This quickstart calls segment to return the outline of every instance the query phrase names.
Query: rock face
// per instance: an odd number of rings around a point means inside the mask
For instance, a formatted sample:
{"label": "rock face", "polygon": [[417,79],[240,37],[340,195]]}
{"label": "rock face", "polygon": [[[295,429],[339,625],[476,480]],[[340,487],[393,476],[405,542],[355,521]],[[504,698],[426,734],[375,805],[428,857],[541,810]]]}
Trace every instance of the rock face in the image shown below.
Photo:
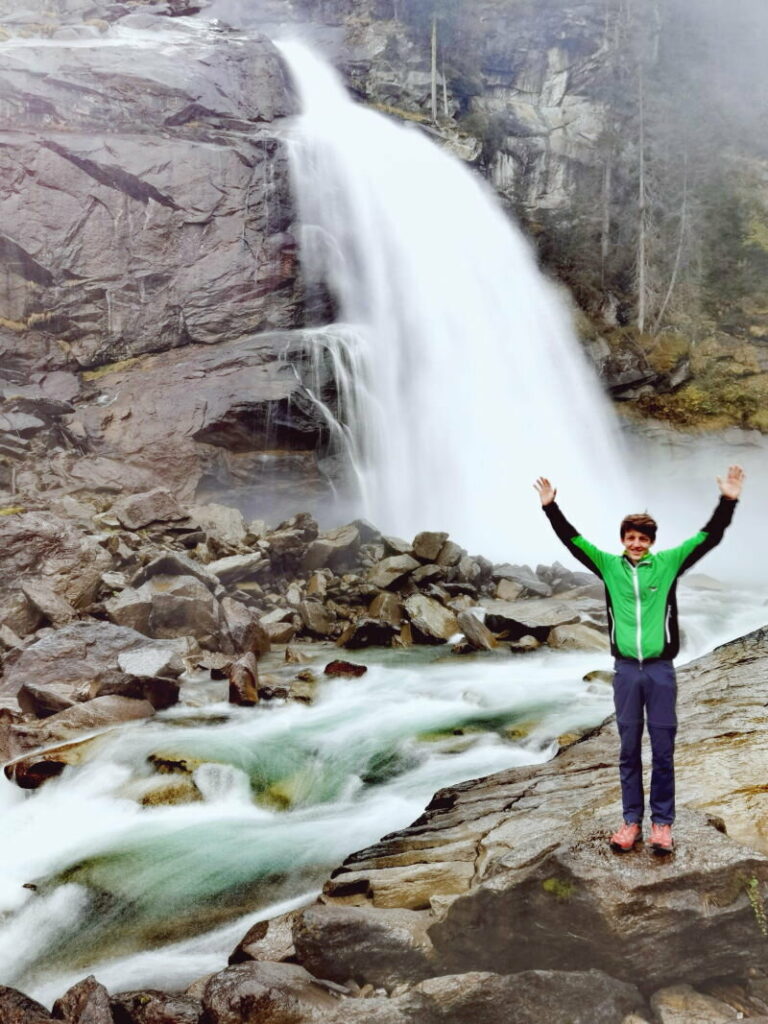
{"label": "rock face", "polygon": [[[286,232],[290,217],[283,153],[269,125],[293,109],[276,51],[266,39],[253,38],[232,45],[199,27],[176,29],[167,20],[153,19],[157,44],[145,38],[138,63],[135,41],[72,48],[67,41],[40,46],[33,38],[6,53],[4,179],[28,178],[23,192],[12,190],[4,202],[3,245],[10,273],[4,280],[3,305],[12,329],[63,342],[81,365],[93,365],[196,341],[208,343],[294,323],[292,242]],[[259,181],[261,201],[251,204],[247,196]]]}

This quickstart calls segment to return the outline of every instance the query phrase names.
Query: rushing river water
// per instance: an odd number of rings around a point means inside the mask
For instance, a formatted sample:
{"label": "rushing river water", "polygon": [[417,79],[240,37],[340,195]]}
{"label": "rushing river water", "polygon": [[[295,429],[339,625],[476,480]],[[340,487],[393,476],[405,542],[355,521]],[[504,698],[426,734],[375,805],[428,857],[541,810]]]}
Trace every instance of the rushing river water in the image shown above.
{"label": "rushing river water", "polygon": [[[321,682],[316,704],[233,708],[222,702],[222,684],[192,682],[185,689],[186,704],[104,736],[91,747],[87,761],[28,795],[3,780],[0,790],[4,832],[0,869],[0,979],[48,1002],[90,971],[112,989],[157,986],[177,989],[220,967],[251,923],[312,899],[328,872],[349,853],[414,820],[438,787],[514,766],[544,761],[556,753],[557,737],[593,726],[611,712],[610,686],[582,681],[589,670],[610,667],[608,655],[541,651],[521,656],[498,654],[459,657],[433,647],[409,652],[370,651],[358,659],[370,665],[362,679]],[[761,623],[764,612],[752,593],[685,588],[683,595],[688,657]],[[153,789],[186,780],[182,775],[159,775],[150,760],[185,762],[203,800],[171,806],[141,803]]]}

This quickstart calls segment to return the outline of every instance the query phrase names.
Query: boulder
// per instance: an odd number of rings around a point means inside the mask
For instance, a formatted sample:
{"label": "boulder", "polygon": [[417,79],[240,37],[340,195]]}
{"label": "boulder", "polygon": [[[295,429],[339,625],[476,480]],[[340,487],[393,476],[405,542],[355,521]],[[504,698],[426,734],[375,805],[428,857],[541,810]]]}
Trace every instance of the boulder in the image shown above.
{"label": "boulder", "polygon": [[292,622],[283,622],[281,621],[268,623],[265,628],[271,644],[288,644],[293,638],[296,632],[297,626]]}
{"label": "boulder", "polygon": [[314,636],[323,637],[330,637],[335,632],[335,623],[334,619],[325,606],[318,601],[310,600],[300,602],[299,611],[305,629]]}
{"label": "boulder", "polygon": [[518,584],[532,594],[543,597],[549,597],[552,593],[552,587],[546,582],[539,579],[529,566],[519,566],[506,563],[493,566],[491,577],[495,582],[505,579]]}
{"label": "boulder", "polygon": [[645,1003],[636,986],[615,980],[599,970],[572,972],[554,970],[518,972],[509,976],[476,972],[431,978],[421,982],[400,999],[409,1021],[427,1021],[442,1024],[466,1024],[469,1020],[487,1024],[532,1024],[537,1021],[552,1024],[618,1024],[628,1013],[645,1008]]}
{"label": "boulder", "polygon": [[525,590],[525,587],[520,583],[510,579],[500,578],[496,586],[495,595],[496,599],[508,602],[512,602],[518,599]]}
{"label": "boulder", "polygon": [[215,650],[221,645],[222,615],[220,607],[209,588],[195,576],[158,576],[150,578],[136,590],[129,588],[105,602],[105,608],[111,620],[119,625],[128,626],[152,638],[163,639],[192,636],[205,648]]}
{"label": "boulder", "polygon": [[52,1010],[53,1016],[70,1024],[114,1024],[108,992],[104,986],[97,982],[92,974],[68,989],[65,994],[55,1001]]}
{"label": "boulder", "polygon": [[70,603],[62,597],[49,585],[42,579],[26,581],[21,584],[21,591],[30,603],[40,614],[43,620],[47,621],[56,627],[62,626],[67,624],[77,617],[77,613]]}
{"label": "boulder", "polygon": [[390,592],[386,591],[376,595],[368,607],[368,616],[399,629],[402,623],[404,611],[402,602],[398,596]]}
{"label": "boulder", "polygon": [[0,1021],[4,1024],[50,1024],[55,1020],[44,1006],[15,989],[5,986],[0,986]]}
{"label": "boulder", "polygon": [[117,655],[117,662],[119,669],[128,675],[140,678],[162,677],[174,679],[183,674],[185,666],[179,654],[170,647],[154,646],[144,646],[121,652]]}
{"label": "boulder", "polygon": [[[31,589],[34,601],[38,598],[58,617],[65,608],[84,609],[96,597],[101,581],[101,573],[110,568],[112,559],[94,537],[88,535],[69,521],[51,513],[30,512],[0,517],[0,625],[5,625],[21,636],[33,631],[43,618],[40,612],[21,591],[22,584]],[[51,604],[57,597],[67,605]]]}
{"label": "boulder", "polygon": [[497,646],[495,637],[479,618],[468,610],[460,612],[457,616],[458,627],[472,647],[479,650],[491,650]]}
{"label": "boulder", "polygon": [[13,732],[28,746],[41,746],[69,741],[81,733],[103,730],[112,726],[149,717],[154,713],[155,706],[147,700],[115,695],[101,695],[82,703],[77,703],[38,722],[27,722],[13,726]]}
{"label": "boulder", "polygon": [[258,922],[252,926],[229,957],[228,963],[231,965],[252,960],[281,961],[295,955],[292,930],[297,911],[293,911],[277,918]]}
{"label": "boulder", "polygon": [[[459,565],[462,558],[466,555],[466,551],[453,541],[447,540],[442,546],[435,560],[439,565],[448,566],[454,566]],[[479,566],[478,568],[478,576],[479,574]]]}
{"label": "boulder", "polygon": [[233,653],[241,654],[248,652],[252,652],[259,657],[269,652],[271,646],[269,633],[254,614],[243,604],[231,598],[226,597],[221,600],[220,605],[224,620],[224,625],[232,643]]}
{"label": "boulder", "polygon": [[649,1001],[656,1020],[661,1024],[690,1024],[693,1020],[697,1024],[725,1024],[729,1021],[743,1017],[737,1010],[720,1000],[696,991],[689,985],[675,985],[660,990],[654,993]]}
{"label": "boulder", "polygon": [[7,666],[2,685],[3,693],[17,694],[24,690],[34,712],[38,700],[43,713],[51,713],[81,700],[87,700],[97,695],[102,684],[124,678],[125,674],[118,667],[118,656],[124,652],[151,647],[166,651],[177,651],[177,645],[188,641],[151,640],[135,630],[105,622],[80,621],[49,632],[20,652],[13,665]]}
{"label": "boulder", "polygon": [[236,548],[244,544],[248,533],[253,533],[246,524],[242,513],[237,509],[215,503],[191,505],[188,510],[189,516],[210,537],[214,538],[217,543],[227,547]]}
{"label": "boulder", "polygon": [[388,622],[384,622],[365,616],[348,625],[336,642],[340,645],[352,650],[373,646],[389,646],[396,635],[398,630]]}
{"label": "boulder", "polygon": [[251,706],[259,702],[259,679],[256,658],[253,652],[248,652],[231,665],[229,672],[229,692],[228,699],[230,703],[245,706]]}
{"label": "boulder", "polygon": [[217,589],[219,582],[218,578],[211,572],[209,566],[203,566],[199,562],[180,552],[170,551],[162,554],[153,559],[140,569],[130,581],[132,588],[140,588],[148,581],[157,576],[169,578],[176,576],[191,576],[196,578],[213,592]]}
{"label": "boulder", "polygon": [[316,905],[298,913],[293,928],[293,936],[296,960],[314,975],[342,983],[351,978],[358,983],[390,988],[397,983],[422,979],[432,974],[432,945],[426,932],[430,917],[427,913],[399,909],[375,911],[365,907]]}
{"label": "boulder", "polygon": [[405,608],[417,641],[429,643],[443,643],[460,630],[455,614],[433,598],[418,594],[406,599]]}
{"label": "boulder", "polygon": [[407,554],[389,556],[375,565],[368,572],[366,578],[372,585],[382,589],[395,589],[411,572],[419,567],[420,563]]}
{"label": "boulder", "polygon": [[361,545],[361,538],[359,529],[353,523],[320,534],[309,546],[304,557],[303,568],[309,570],[326,567],[338,572],[353,568],[356,564],[358,552]]}
{"label": "boulder", "polygon": [[129,530],[137,530],[156,522],[173,522],[188,518],[186,512],[181,508],[173,494],[165,488],[158,487],[146,492],[128,495],[117,500],[112,506],[111,511],[123,527]]}
{"label": "boulder", "polygon": [[208,564],[207,568],[209,572],[216,576],[221,583],[226,586],[231,586],[244,580],[249,580],[261,577],[269,570],[269,561],[259,552],[254,552],[249,554],[228,556]]}
{"label": "boulder", "polygon": [[245,1019],[262,1024],[311,1024],[322,1021],[326,1015],[337,1007],[337,999],[324,988],[303,968],[294,964],[255,962],[251,961],[231,966],[211,977],[205,987],[202,1002],[206,1021],[210,1024],[242,1024]]}
{"label": "boulder", "polygon": [[594,627],[583,623],[572,624],[555,626],[550,632],[547,641],[548,645],[556,649],[596,651],[608,651],[611,646],[607,635]]}
{"label": "boulder", "polygon": [[424,531],[416,535],[411,546],[414,557],[423,562],[435,562],[441,550],[448,539],[448,534],[443,532],[434,532]]}
{"label": "boulder", "polygon": [[112,996],[110,1002],[114,1024],[198,1024],[202,1013],[202,1007],[200,1001],[188,995],[155,990],[121,992]]}
{"label": "boulder", "polygon": [[354,664],[350,662],[338,660],[335,660],[325,665],[324,674],[331,677],[335,677],[358,678],[365,674],[368,670],[367,666]]}

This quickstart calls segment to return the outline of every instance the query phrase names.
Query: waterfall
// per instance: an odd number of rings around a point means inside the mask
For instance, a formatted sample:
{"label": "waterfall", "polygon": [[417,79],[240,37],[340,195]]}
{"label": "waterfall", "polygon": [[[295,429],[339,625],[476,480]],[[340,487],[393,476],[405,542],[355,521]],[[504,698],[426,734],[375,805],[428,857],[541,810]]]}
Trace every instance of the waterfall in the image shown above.
{"label": "waterfall", "polygon": [[617,521],[632,507],[612,412],[575,337],[564,300],[539,271],[528,242],[500,208],[493,193],[480,176],[443,151],[414,126],[405,126],[352,102],[334,71],[299,43],[280,44],[296,83],[302,108],[288,142],[300,225],[301,261],[308,293],[326,288],[336,304],[339,324],[315,335],[318,358],[329,358],[339,378],[347,453],[363,514],[384,530],[409,538],[420,529],[443,529],[467,548],[497,557],[529,556],[552,546],[531,485],[540,473],[557,482],[565,506],[603,546],[616,546]]}

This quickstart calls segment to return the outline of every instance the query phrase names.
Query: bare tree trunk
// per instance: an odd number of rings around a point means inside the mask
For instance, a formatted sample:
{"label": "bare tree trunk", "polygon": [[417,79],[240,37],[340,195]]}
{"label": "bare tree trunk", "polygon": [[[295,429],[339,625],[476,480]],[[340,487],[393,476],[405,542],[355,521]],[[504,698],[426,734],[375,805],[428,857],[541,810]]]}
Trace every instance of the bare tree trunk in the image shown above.
{"label": "bare tree trunk", "polygon": [[639,67],[638,81],[639,87],[639,168],[638,191],[638,231],[636,273],[637,279],[637,319],[639,332],[644,333],[646,313],[646,195],[645,172],[645,108],[643,68],[641,63]]}
{"label": "bare tree trunk", "polygon": [[443,63],[442,70],[442,86],[443,108],[443,113],[446,120],[449,116],[448,98],[447,87],[447,81],[445,73],[445,67]]}
{"label": "bare tree trunk", "polygon": [[437,15],[433,13],[432,24],[431,47],[431,113],[433,122],[437,122]]}
{"label": "bare tree trunk", "polygon": [[684,159],[684,169],[683,192],[680,213],[680,227],[677,247],[671,275],[668,287],[657,316],[652,331],[654,335],[658,333],[666,309],[675,287],[681,260],[687,225],[687,207],[688,185],[687,152]]}
{"label": "bare tree trunk", "polygon": [[602,192],[601,252],[601,287],[605,288],[606,268],[609,251],[609,240],[611,224],[610,209],[612,178],[612,155],[609,154],[604,165]]}

